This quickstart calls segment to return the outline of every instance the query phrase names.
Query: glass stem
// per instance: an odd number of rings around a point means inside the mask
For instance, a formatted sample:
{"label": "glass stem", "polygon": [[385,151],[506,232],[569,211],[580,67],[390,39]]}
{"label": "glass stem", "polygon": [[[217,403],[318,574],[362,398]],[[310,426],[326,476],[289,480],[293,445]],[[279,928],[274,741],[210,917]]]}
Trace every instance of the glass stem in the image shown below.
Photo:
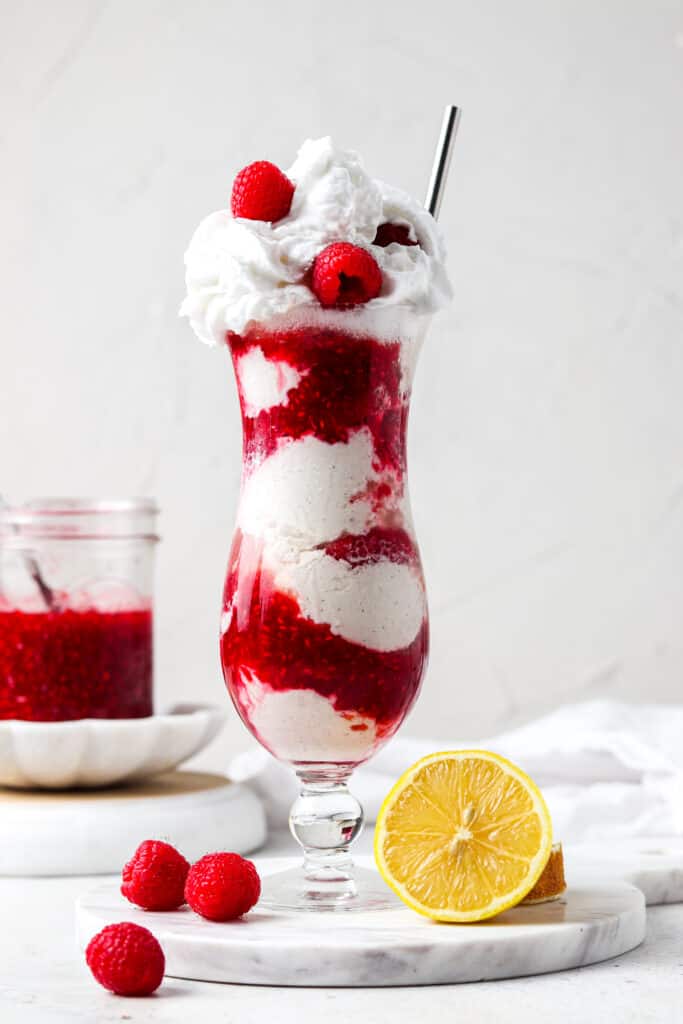
{"label": "glass stem", "polygon": [[348,849],[361,832],[363,823],[363,811],[360,804],[347,788],[347,780],[350,775],[350,769],[307,766],[296,771],[301,783],[301,791],[290,812],[290,830],[304,852],[304,877],[316,890],[318,886],[334,888],[341,887],[340,895],[354,896],[353,863]]}

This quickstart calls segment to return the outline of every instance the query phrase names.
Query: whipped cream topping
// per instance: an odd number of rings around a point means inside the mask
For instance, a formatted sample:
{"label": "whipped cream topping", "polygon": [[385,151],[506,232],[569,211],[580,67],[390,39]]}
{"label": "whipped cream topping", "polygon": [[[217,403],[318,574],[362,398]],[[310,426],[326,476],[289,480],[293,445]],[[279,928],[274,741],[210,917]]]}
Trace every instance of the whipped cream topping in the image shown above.
{"label": "whipped cream topping", "polygon": [[[198,338],[209,345],[224,344],[227,332],[243,333],[252,322],[263,322],[294,312],[319,309],[318,300],[303,280],[317,255],[331,242],[346,241],[367,248],[382,270],[383,284],[379,295],[363,307],[368,313],[392,307],[403,307],[418,315],[431,315],[451,300],[451,290],[445,268],[445,245],[433,217],[405,193],[369,177],[356,153],[337,149],[329,138],[305,142],[287,175],[296,187],[289,215],[275,223],[234,218],[227,209],[212,213],[199,224],[185,256],[187,295],[179,312],[188,317]],[[386,222],[407,226],[418,245],[389,244],[386,248],[372,245],[379,225]]]}

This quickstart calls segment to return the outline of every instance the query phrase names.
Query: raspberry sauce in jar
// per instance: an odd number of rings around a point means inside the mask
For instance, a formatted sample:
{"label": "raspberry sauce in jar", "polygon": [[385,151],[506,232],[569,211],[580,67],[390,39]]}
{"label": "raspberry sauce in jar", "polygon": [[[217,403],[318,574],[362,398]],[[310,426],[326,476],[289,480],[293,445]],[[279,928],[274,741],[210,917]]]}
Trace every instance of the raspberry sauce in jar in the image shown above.
{"label": "raspberry sauce in jar", "polygon": [[35,501],[23,506],[0,510],[0,719],[59,721],[87,718],[139,718],[153,714],[153,629],[152,584],[156,507],[148,500],[104,501],[58,499]]}

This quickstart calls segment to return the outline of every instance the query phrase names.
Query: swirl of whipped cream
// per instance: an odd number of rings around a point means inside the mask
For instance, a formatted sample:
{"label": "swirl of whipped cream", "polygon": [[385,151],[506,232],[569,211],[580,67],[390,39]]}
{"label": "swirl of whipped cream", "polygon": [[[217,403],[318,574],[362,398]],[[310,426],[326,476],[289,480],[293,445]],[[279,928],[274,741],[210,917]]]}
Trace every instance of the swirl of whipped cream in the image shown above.
{"label": "swirl of whipped cream", "polygon": [[[228,332],[243,333],[251,322],[263,322],[295,310],[318,307],[317,298],[302,281],[318,253],[332,242],[345,241],[368,248],[382,270],[383,284],[379,295],[364,306],[367,311],[392,306],[405,306],[418,315],[434,313],[451,299],[451,290],[445,268],[445,245],[433,217],[405,193],[369,177],[356,153],[336,149],[330,138],[305,141],[287,175],[296,187],[289,215],[275,223],[235,218],[227,211],[213,212],[200,223],[185,254],[187,295],[179,313],[188,317],[198,338],[209,345],[223,344]],[[406,226],[419,245],[391,244],[385,247],[372,245],[379,225],[388,222]]]}

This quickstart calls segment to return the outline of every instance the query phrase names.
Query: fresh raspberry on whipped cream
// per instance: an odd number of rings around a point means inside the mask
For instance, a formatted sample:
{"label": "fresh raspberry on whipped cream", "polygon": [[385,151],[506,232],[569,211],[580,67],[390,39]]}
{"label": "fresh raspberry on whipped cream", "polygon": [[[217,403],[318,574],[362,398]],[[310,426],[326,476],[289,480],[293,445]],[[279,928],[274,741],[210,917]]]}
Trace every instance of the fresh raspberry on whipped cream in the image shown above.
{"label": "fresh raspberry on whipped cream", "polygon": [[295,187],[286,175],[275,165],[267,161],[257,161],[243,168],[237,175],[234,181],[231,198],[231,211],[234,217],[267,222],[276,222],[287,216],[290,210]]}
{"label": "fresh raspberry on whipped cream", "polygon": [[373,244],[380,247],[385,248],[390,244],[395,243],[406,246],[414,246],[419,243],[410,237],[410,226],[403,224],[386,223],[379,224]]}
{"label": "fresh raspberry on whipped cream", "polygon": [[326,307],[346,308],[368,302],[380,293],[382,282],[382,275],[375,259],[363,248],[344,242],[328,245],[315,259],[312,271],[312,289],[322,305]]}

